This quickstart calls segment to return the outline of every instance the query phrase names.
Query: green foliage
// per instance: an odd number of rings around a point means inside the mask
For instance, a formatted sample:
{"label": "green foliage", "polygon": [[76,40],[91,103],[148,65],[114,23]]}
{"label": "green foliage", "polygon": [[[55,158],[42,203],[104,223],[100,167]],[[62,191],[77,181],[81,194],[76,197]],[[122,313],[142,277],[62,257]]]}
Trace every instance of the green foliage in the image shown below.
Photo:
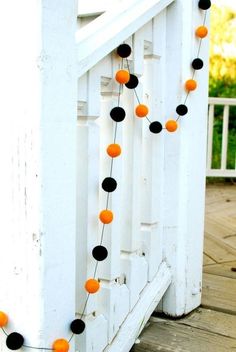
{"label": "green foliage", "polygon": [[209,81],[209,96],[214,97],[222,97],[235,98],[236,96],[236,80],[234,80],[228,77],[224,77],[220,79],[210,76]]}
{"label": "green foliage", "polygon": [[[222,113],[217,116],[214,121],[213,140],[212,161],[212,168],[216,168],[216,169],[220,168],[221,164],[221,154],[222,138],[223,120],[222,115],[223,117],[223,110],[220,106]],[[236,129],[234,126],[233,128],[229,128],[228,137],[228,142],[227,163],[227,169],[234,169],[235,167],[236,153]],[[230,112],[230,123],[235,122],[235,116],[233,116]]]}
{"label": "green foliage", "polygon": [[[213,4],[211,14],[211,26],[210,49],[210,65],[209,88],[209,96],[215,97],[234,98],[236,97],[236,57],[234,56],[236,39],[236,13],[224,6],[218,7]],[[221,162],[222,133],[223,125],[223,106],[215,106],[215,114],[213,134],[212,167],[215,168],[220,168]],[[228,169],[235,169],[236,147],[236,107],[230,107],[228,141],[227,166]]]}

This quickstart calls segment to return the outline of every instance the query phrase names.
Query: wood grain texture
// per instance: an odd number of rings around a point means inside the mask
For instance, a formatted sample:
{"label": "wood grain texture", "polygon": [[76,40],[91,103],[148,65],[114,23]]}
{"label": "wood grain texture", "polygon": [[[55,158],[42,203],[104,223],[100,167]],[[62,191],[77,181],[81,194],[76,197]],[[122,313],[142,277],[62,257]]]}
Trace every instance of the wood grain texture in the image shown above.
{"label": "wood grain texture", "polygon": [[236,261],[231,261],[233,262],[230,262],[219,264],[205,265],[204,268],[204,273],[212,274],[229,278],[236,279]]}
{"label": "wood grain texture", "polygon": [[205,273],[203,276],[203,287],[202,302],[202,306],[212,309],[233,314],[236,314],[236,280],[229,278]]}
{"label": "wood grain texture", "polygon": [[206,232],[205,231],[204,246],[204,251],[207,255],[218,263],[221,263],[235,260],[236,256],[236,250],[229,245],[223,241],[212,235]]}
{"label": "wood grain texture", "polygon": [[165,321],[151,322],[149,327],[144,331],[140,338],[141,343],[133,346],[132,352],[142,352],[146,351],[153,352],[159,351],[164,352],[170,351],[193,352],[205,351],[212,352],[227,352],[236,348],[236,339],[231,337],[225,336],[213,331],[207,331],[204,327],[198,326],[195,327],[190,324],[181,324],[176,321],[164,320]]}
{"label": "wood grain texture", "polygon": [[[212,333],[216,333],[222,336],[236,338],[236,316],[208,309],[203,308],[199,308],[184,318],[174,321],[174,323],[204,330]],[[157,322],[161,323],[164,321],[169,321],[166,319],[151,317],[150,322]]]}
{"label": "wood grain texture", "polygon": [[203,265],[206,266],[211,264],[215,264],[216,262],[210,257],[206,254],[204,252],[203,259]]}

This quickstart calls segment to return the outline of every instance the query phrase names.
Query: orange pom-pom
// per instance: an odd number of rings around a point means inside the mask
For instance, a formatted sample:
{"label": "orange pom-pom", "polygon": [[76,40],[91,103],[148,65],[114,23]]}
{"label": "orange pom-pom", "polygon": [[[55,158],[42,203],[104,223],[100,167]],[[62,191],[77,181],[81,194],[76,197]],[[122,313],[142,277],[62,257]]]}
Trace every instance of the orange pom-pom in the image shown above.
{"label": "orange pom-pom", "polygon": [[52,348],[55,352],[68,352],[69,348],[69,344],[67,340],[63,339],[58,339],[54,341]]}
{"label": "orange pom-pom", "polygon": [[0,327],[3,327],[7,325],[8,321],[8,317],[4,312],[0,311]]}
{"label": "orange pom-pom", "polygon": [[191,79],[187,80],[185,83],[185,87],[187,91],[192,91],[196,89],[197,87],[197,82],[195,80]]}
{"label": "orange pom-pom", "polygon": [[118,157],[121,153],[121,148],[119,144],[110,144],[107,148],[107,153],[109,156],[113,158]]}
{"label": "orange pom-pom", "polygon": [[97,292],[98,291],[100,287],[100,283],[95,279],[88,279],[85,284],[85,288],[87,292],[92,294]]}
{"label": "orange pom-pom", "polygon": [[207,36],[208,32],[208,31],[207,27],[203,26],[199,26],[196,30],[195,34],[196,34],[197,37],[201,38],[205,38]]}
{"label": "orange pom-pom", "polygon": [[112,211],[108,210],[104,210],[100,212],[99,217],[102,223],[107,224],[111,223],[113,219],[113,215]]}
{"label": "orange pom-pom", "polygon": [[143,118],[143,117],[147,116],[148,112],[149,112],[149,110],[147,106],[143,104],[139,104],[136,108],[135,110],[135,114],[139,117]]}
{"label": "orange pom-pom", "polygon": [[165,125],[166,129],[170,132],[173,132],[177,130],[178,126],[177,122],[174,120],[168,120]]}
{"label": "orange pom-pom", "polygon": [[118,83],[122,84],[126,84],[130,79],[130,75],[128,71],[124,70],[121,70],[117,71],[115,78]]}

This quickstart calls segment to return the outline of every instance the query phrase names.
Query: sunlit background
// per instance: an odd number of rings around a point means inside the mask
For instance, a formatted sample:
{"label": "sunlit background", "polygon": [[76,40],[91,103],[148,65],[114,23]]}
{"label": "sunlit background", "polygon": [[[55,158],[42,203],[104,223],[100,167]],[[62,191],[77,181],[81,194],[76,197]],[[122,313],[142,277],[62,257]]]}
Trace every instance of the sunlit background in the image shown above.
{"label": "sunlit background", "polygon": [[[212,0],[210,27],[210,61],[209,84],[209,96],[213,97],[236,98],[236,0]],[[213,168],[219,168],[220,166],[223,120],[223,107],[217,105],[215,113],[214,125],[213,144],[213,157],[212,164]],[[228,144],[227,167],[234,169],[235,165],[236,151],[236,107],[230,107],[229,126]]]}

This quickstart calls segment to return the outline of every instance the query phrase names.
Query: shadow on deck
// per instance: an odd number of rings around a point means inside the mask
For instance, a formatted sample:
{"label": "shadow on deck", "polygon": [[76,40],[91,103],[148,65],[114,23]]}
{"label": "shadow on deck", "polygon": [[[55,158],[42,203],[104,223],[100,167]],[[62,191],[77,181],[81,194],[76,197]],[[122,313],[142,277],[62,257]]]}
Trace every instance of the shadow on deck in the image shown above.
{"label": "shadow on deck", "polygon": [[223,352],[236,351],[236,185],[226,185],[220,184],[207,186],[206,198],[205,237],[204,250],[203,285],[202,306],[181,320],[173,320],[157,317],[152,317],[137,342],[132,349],[131,352],[153,352],[158,351],[165,352],[169,351],[188,352]]}

